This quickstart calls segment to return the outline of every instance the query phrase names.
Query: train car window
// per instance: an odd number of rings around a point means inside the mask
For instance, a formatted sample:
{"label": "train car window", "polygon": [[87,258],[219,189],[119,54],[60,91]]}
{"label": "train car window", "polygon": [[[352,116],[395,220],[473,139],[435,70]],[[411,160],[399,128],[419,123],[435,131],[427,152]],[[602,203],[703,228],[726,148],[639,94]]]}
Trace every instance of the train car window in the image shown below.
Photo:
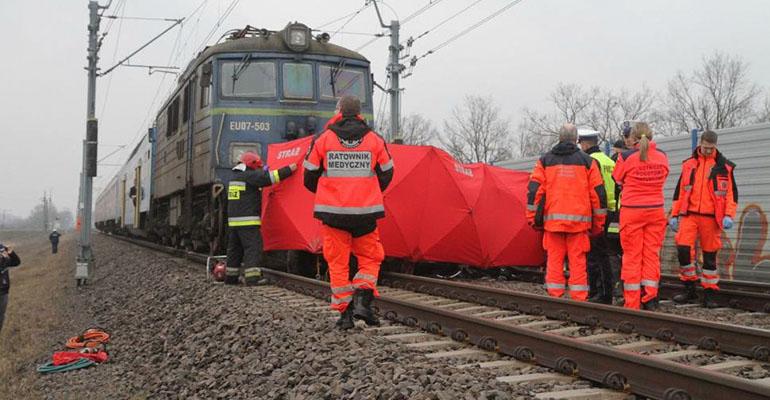
{"label": "train car window", "polygon": [[200,96],[200,104],[199,108],[202,109],[206,107],[210,104],[210,85],[206,85],[206,86],[201,87]]}
{"label": "train car window", "polygon": [[285,63],[283,66],[283,94],[285,98],[300,99],[313,99],[313,75],[312,66],[309,64]]}
{"label": "train car window", "polygon": [[361,70],[339,68],[335,66],[320,66],[319,73],[319,81],[321,98],[325,100],[331,100],[339,98],[345,95],[356,95],[364,104],[366,99],[364,72]]}
{"label": "train car window", "polygon": [[194,86],[188,83],[184,89],[183,97],[182,122],[183,124],[187,122],[189,118],[190,112],[190,99],[192,92],[192,87]]}
{"label": "train car window", "polygon": [[176,147],[176,151],[177,159],[182,159],[185,153],[185,140],[183,139],[178,141]]}
{"label": "train car window", "polygon": [[251,151],[261,155],[261,143],[244,143],[234,142],[230,144],[230,161],[232,166],[238,164],[240,157],[244,152]]}
{"label": "train car window", "polygon": [[166,135],[167,137],[175,134],[179,126],[179,97],[176,97],[169,106],[167,110],[167,127]]}
{"label": "train car window", "polygon": [[220,75],[220,81],[221,95],[225,97],[276,97],[276,74],[274,62],[250,62],[249,59],[245,61],[226,61],[221,64]]}

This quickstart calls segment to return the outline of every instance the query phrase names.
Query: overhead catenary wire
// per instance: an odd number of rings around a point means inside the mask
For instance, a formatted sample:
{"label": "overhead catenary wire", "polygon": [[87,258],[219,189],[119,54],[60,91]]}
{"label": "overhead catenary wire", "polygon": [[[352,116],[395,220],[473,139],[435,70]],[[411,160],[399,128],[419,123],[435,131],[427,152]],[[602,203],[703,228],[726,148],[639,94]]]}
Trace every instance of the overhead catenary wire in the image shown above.
{"label": "overhead catenary wire", "polygon": [[[432,0],[426,5],[422,7],[406,17],[403,21],[400,22],[401,26],[405,25],[407,23],[416,17],[425,12],[432,7],[438,4],[444,0]],[[389,32],[388,30],[385,30],[380,33],[374,35],[377,36],[369,40],[353,50],[357,52],[367,47],[383,37],[388,36]],[[395,13],[395,11],[389,6],[385,2],[380,1],[387,6]]]}
{"label": "overhead catenary wire", "polygon": [[367,3],[356,11],[353,15],[349,17],[347,21],[340,26],[337,30],[333,32],[330,36],[332,38],[349,24],[358,15],[372,4],[371,2],[367,2]]}
{"label": "overhead catenary wire", "polygon": [[[104,114],[108,102],[111,85],[113,76],[110,75],[107,82],[103,99],[102,106],[99,111],[99,115],[98,118],[101,118]],[[115,43],[115,48],[113,54],[111,63],[114,63],[117,58],[117,54],[119,47],[122,29],[122,19],[118,24],[118,29],[116,38]],[[126,2],[122,0],[116,7],[115,12],[120,15],[124,14]]]}
{"label": "overhead catenary wire", "polygon": [[513,0],[508,4],[491,14],[468,27],[432,48],[420,56],[412,59],[412,67],[420,60],[434,53],[450,44],[456,40],[474,30],[516,5],[522,2],[524,0]]}
{"label": "overhead catenary wire", "polygon": [[464,13],[471,8],[478,4],[484,0],[476,0],[474,2],[447,18],[446,18],[422,33],[416,37],[412,39],[410,44],[417,40],[422,38],[426,36],[440,27]]}
{"label": "overhead catenary wire", "polygon": [[217,21],[214,25],[209,33],[203,40],[199,46],[197,47],[196,52],[201,50],[205,47],[207,43],[215,33],[216,31],[227,18],[230,14],[235,8],[238,4],[240,0],[232,0],[229,6],[225,10]]}

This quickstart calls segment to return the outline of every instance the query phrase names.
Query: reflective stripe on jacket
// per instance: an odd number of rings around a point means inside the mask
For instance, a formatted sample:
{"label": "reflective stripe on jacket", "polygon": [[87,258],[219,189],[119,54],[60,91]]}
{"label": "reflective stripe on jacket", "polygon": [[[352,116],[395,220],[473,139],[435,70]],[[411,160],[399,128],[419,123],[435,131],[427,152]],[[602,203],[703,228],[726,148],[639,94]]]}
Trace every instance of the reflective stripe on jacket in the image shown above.
{"label": "reflective stripe on jacket", "polygon": [[738,197],[738,191],[734,176],[735,164],[726,158],[716,150],[714,157],[707,157],[700,154],[698,146],[690,158],[683,161],[681,174],[675,190],[672,208],[672,216],[684,216],[690,213],[705,215],[713,215],[721,229],[724,216],[729,216],[734,219],[736,213]]}
{"label": "reflective stripe on jacket", "polygon": [[385,141],[377,134],[369,129],[363,121],[358,118],[335,118],[336,122],[314,140],[303,164],[305,171],[305,185],[310,191],[315,192],[314,217],[333,227],[344,229],[365,225],[375,226],[373,221],[384,216],[383,192],[393,177],[393,161],[387,149]]}
{"label": "reflective stripe on jacket", "polygon": [[257,226],[261,225],[261,188],[267,186],[277,183],[291,175],[292,172],[289,166],[274,170],[269,171],[261,170],[252,170],[245,168],[244,164],[240,164],[233,169],[233,176],[228,185],[228,226],[235,228],[240,227]]}
{"label": "reflective stripe on jacket", "polygon": [[538,160],[532,174],[528,185],[527,208],[526,216],[532,226],[541,227],[550,232],[579,232],[605,227],[607,197],[597,162],[586,154],[580,151],[574,143],[563,142],[556,145],[553,149]]}

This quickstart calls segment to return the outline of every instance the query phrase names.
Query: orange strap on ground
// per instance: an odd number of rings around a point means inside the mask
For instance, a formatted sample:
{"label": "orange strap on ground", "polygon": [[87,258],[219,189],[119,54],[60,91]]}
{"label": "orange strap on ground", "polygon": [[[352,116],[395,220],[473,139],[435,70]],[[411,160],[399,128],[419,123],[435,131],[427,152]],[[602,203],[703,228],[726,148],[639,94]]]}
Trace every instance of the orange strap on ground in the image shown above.
{"label": "orange strap on ground", "polygon": [[96,347],[108,342],[110,337],[109,334],[99,329],[89,329],[79,336],[70,338],[66,343],[66,347],[74,349]]}

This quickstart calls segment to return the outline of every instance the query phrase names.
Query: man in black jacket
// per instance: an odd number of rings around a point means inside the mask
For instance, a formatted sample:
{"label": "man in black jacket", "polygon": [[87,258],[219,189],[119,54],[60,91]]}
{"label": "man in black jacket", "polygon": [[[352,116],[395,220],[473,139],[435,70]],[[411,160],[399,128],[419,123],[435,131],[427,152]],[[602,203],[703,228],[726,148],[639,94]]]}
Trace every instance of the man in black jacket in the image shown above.
{"label": "man in black jacket", "polygon": [[20,259],[13,249],[6,247],[2,244],[0,244],[0,332],[2,329],[5,312],[8,301],[8,296],[10,284],[8,272],[6,268],[13,267],[20,265]]}
{"label": "man in black jacket", "polygon": [[51,243],[52,247],[52,254],[56,254],[58,252],[58,248],[59,238],[61,235],[55,228],[49,236],[49,239]]}
{"label": "man in black jacket", "polygon": [[244,282],[248,285],[256,285],[264,282],[259,266],[262,262],[263,244],[260,230],[261,222],[262,187],[278,183],[292,174],[296,169],[296,163],[276,170],[263,170],[262,162],[258,155],[252,152],[244,152],[240,158],[240,163],[233,168],[233,175],[228,185],[228,243],[225,284],[237,284],[240,273],[241,263],[245,266],[244,275]]}

